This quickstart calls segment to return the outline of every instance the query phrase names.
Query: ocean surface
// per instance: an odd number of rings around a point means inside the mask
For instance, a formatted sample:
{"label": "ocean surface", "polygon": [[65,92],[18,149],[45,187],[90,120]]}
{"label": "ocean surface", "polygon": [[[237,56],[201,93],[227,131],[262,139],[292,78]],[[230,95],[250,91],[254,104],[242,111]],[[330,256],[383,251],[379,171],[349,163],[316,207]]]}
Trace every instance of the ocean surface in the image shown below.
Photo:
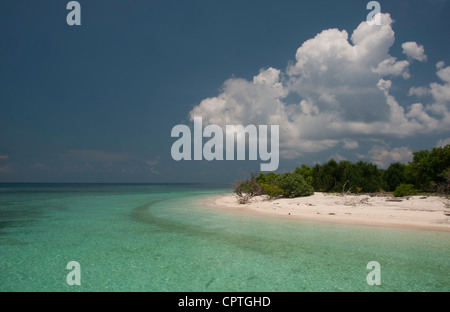
{"label": "ocean surface", "polygon": [[[446,232],[355,226],[338,224],[306,222],[233,213],[209,208],[203,205],[203,200],[211,196],[232,192],[229,185],[175,184],[4,184],[0,186],[0,291],[238,291],[273,292],[336,291],[450,291],[450,233]],[[380,263],[381,284],[369,286],[365,278],[373,271],[366,267],[371,260]],[[74,267],[66,268],[69,261],[77,261],[80,266],[80,285],[69,285],[66,278],[76,273]]]}

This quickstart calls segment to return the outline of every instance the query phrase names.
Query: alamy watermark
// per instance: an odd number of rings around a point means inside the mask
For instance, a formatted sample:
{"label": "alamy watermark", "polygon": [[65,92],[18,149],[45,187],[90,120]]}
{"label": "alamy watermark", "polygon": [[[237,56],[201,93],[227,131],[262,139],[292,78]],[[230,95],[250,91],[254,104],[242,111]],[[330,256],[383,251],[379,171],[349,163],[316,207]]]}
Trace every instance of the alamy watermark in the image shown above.
{"label": "alamy watermark", "polygon": [[[81,26],[81,4],[77,1],[69,1],[66,6],[66,10],[71,10],[66,17],[66,21],[69,26]],[[367,10],[372,10],[367,16],[366,22],[370,25],[381,25],[381,17],[379,13],[381,13],[381,4],[377,1],[369,1],[366,7]]]}
{"label": "alamy watermark", "polygon": [[[366,267],[367,270],[371,270],[366,277],[366,281],[369,286],[375,286],[373,285],[380,286],[381,284],[381,266],[379,262],[375,261],[370,261]],[[77,285],[80,286],[81,284],[81,267],[79,262],[75,261],[71,261],[67,263],[66,269],[71,270],[67,275],[66,281],[69,286]]]}
{"label": "alamy watermark", "polygon": [[81,25],[81,7],[79,2],[77,1],[71,1],[67,3],[66,8],[68,10],[72,10],[67,14],[66,21],[69,26],[71,26],[77,25],[77,26]]}
{"label": "alamy watermark", "polygon": [[[202,117],[194,117],[194,131],[192,139],[190,127],[183,125],[177,125],[172,128],[171,137],[179,137],[179,139],[173,143],[171,150],[171,155],[173,159],[177,161],[184,160],[235,160],[235,144],[236,146],[236,160],[246,160],[246,154],[248,154],[248,160],[258,160],[258,151],[260,160],[269,162],[260,164],[260,171],[274,171],[278,168],[279,162],[279,125],[270,125],[270,153],[269,151],[268,138],[269,134],[267,125],[259,125],[258,128],[254,125],[247,125],[245,128],[241,125],[226,125],[225,130],[225,141],[223,128],[217,125],[207,125],[203,130]],[[203,138],[212,138],[207,141],[203,146]],[[246,146],[248,146],[248,153],[246,153]],[[192,155],[192,144],[193,146],[193,158]]]}
{"label": "alamy watermark", "polygon": [[378,285],[377,286],[381,285],[381,266],[379,262],[375,261],[371,261],[367,264],[366,269],[368,270],[372,270],[366,277],[367,284],[370,286]]}
{"label": "alamy watermark", "polygon": [[379,2],[377,1],[371,1],[367,4],[366,9],[369,10],[373,10],[367,15],[367,19],[366,20],[369,25],[377,25],[377,26],[381,25],[381,14],[380,16],[381,10],[381,6]]}
{"label": "alamy watermark", "polygon": [[79,262],[75,261],[70,261],[69,263],[68,261],[66,268],[71,271],[67,274],[66,281],[69,286],[77,285],[77,286],[81,285],[81,267]]}

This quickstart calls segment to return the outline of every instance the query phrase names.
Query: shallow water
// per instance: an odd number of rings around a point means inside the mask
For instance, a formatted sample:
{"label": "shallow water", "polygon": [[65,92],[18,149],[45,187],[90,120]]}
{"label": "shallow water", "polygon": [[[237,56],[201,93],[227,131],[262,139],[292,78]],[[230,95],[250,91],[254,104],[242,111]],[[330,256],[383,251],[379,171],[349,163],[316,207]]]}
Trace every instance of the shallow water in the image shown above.
{"label": "shallow water", "polygon": [[[212,195],[228,192],[230,188],[223,186],[199,185],[5,184],[0,184],[0,291],[450,291],[450,233],[446,232],[369,227],[324,223],[305,222],[255,216],[247,216],[209,208],[202,205],[202,200]],[[65,280],[70,271],[65,266],[72,260],[79,262],[81,267],[81,286],[69,286]],[[381,264],[381,286],[369,286],[365,279],[370,270],[365,267],[372,260]]]}

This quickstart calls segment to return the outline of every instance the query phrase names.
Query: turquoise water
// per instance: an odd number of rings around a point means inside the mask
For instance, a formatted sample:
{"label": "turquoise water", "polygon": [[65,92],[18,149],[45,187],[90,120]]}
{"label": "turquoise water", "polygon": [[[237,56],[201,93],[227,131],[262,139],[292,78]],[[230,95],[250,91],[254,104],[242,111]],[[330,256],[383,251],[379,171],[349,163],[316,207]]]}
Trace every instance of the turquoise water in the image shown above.
{"label": "turquoise water", "polygon": [[[205,185],[166,185],[0,184],[0,291],[271,291],[450,291],[450,232],[409,230],[294,221],[236,214],[202,206],[202,200],[212,195],[230,192],[230,187]],[[381,286],[369,286],[365,279],[370,270],[365,267],[372,260],[381,264]],[[68,286],[66,278],[71,271],[66,268],[68,261],[80,262],[81,285]]]}

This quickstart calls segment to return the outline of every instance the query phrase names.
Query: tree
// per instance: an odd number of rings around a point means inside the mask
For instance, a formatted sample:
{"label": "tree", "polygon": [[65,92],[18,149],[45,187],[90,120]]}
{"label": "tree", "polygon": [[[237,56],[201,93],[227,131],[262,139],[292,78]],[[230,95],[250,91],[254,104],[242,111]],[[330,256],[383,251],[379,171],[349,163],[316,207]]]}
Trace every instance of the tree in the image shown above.
{"label": "tree", "polygon": [[355,174],[356,174],[355,165],[348,161],[341,161],[338,165],[336,171],[336,180],[337,182],[334,191],[346,191],[343,189],[357,191],[358,186],[356,182],[357,182],[357,178]]}
{"label": "tree", "polygon": [[381,176],[379,171],[376,165],[367,162],[359,161],[356,165],[355,169],[356,181],[353,182],[365,192],[378,192],[381,188],[382,181],[381,180]]}
{"label": "tree", "polygon": [[415,187],[419,189],[432,191],[436,185],[445,182],[445,170],[450,167],[450,144],[444,147],[434,148],[431,151],[427,150],[418,151],[413,153],[413,160],[409,162],[405,170],[406,180],[410,183],[414,184]]}
{"label": "tree", "polygon": [[392,163],[384,173],[383,176],[383,181],[385,185],[385,190],[388,191],[393,191],[401,184],[405,184],[406,182],[406,178],[405,173],[406,165],[401,163]]}
{"label": "tree", "polygon": [[257,178],[256,176],[256,181],[260,184],[264,183],[266,184],[270,184],[274,185],[276,182],[278,175],[272,172],[270,172],[266,174],[264,173],[260,173]]}
{"label": "tree", "polygon": [[312,185],[313,181],[313,168],[310,167],[306,165],[302,164],[300,168],[298,166],[294,171],[294,173],[297,174],[301,175],[307,184]]}
{"label": "tree", "polygon": [[287,172],[279,176],[279,178],[277,182],[277,186],[283,191],[283,196],[286,197],[292,198],[296,197],[309,196],[314,194],[314,189],[310,185],[306,183],[302,176],[300,174],[292,173]]}
{"label": "tree", "polygon": [[438,192],[445,194],[450,194],[450,145],[447,146],[414,152],[412,161],[406,165],[399,163],[392,163],[387,170],[378,169],[376,165],[362,161],[354,163],[345,160],[338,163],[333,159],[322,165],[317,164],[313,167],[302,165],[296,168],[293,173],[276,174],[272,172],[268,173],[261,173],[255,178],[253,174],[250,179],[243,181],[238,181],[235,186],[235,191],[244,203],[256,195],[266,194],[272,197],[295,197],[312,195],[315,191],[332,192],[377,192],[382,188],[389,191],[397,191],[396,194],[414,193],[418,189]]}
{"label": "tree", "polygon": [[360,161],[358,163],[354,164],[348,161],[342,161],[338,163],[332,159],[332,160],[321,166],[317,164],[312,170],[312,184],[315,190],[318,191],[331,192],[329,191],[339,192],[343,191],[344,186],[347,191],[351,189],[353,193],[362,191],[367,192],[375,192],[381,190],[382,178],[382,172],[373,164]]}
{"label": "tree", "polygon": [[263,194],[263,190],[261,186],[256,180],[256,179],[253,174],[252,174],[250,179],[245,180],[247,181],[242,181],[240,180],[235,182],[234,188],[234,192],[238,195],[239,199],[239,203],[243,204],[248,203],[251,198],[258,195],[262,195]]}
{"label": "tree", "polygon": [[337,182],[336,177],[336,172],[338,165],[337,163],[333,158],[326,163],[321,166],[318,163],[313,169],[313,180],[312,184],[315,190],[327,192],[335,190]]}
{"label": "tree", "polygon": [[450,167],[446,169],[443,174],[445,182],[444,180],[444,182],[437,185],[437,193],[444,197],[444,204],[446,208],[450,208]]}

